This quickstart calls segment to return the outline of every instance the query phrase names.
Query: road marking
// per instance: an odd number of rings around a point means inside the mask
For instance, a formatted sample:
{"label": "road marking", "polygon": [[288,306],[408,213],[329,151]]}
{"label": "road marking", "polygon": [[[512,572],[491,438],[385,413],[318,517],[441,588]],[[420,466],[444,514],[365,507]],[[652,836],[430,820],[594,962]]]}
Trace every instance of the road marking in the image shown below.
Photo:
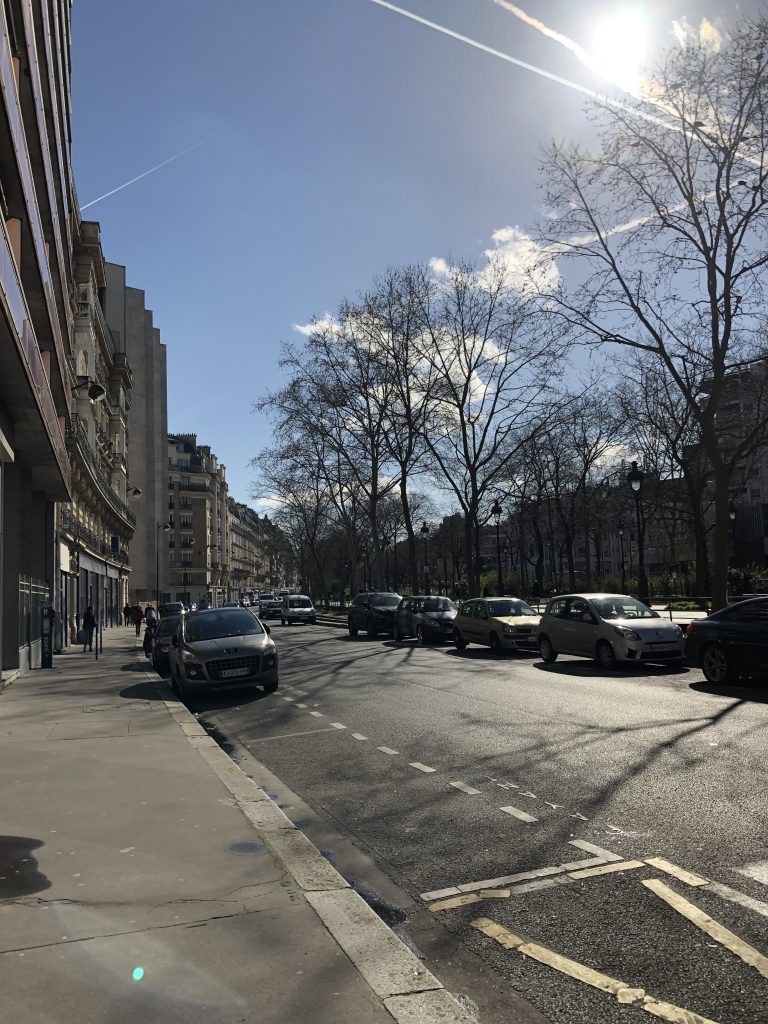
{"label": "road marking", "polygon": [[307,696],[308,692],[295,687],[291,687],[297,695],[302,696]]}
{"label": "road marking", "polygon": [[729,887],[715,882],[709,882],[708,890],[715,892],[725,899],[752,910],[765,917],[768,917],[768,903],[755,899]]}
{"label": "road marking", "polygon": [[345,730],[347,727],[341,723],[335,722],[331,724],[334,729],[341,730]]}
{"label": "road marking", "polygon": [[[525,871],[496,878],[460,884],[455,886],[419,894],[420,898],[426,902],[436,899],[458,894],[464,892],[470,892],[503,887],[528,880],[545,878],[549,876],[562,874],[569,871],[605,863],[604,859],[596,858],[567,863],[556,866],[549,866]],[[517,887],[515,891],[523,891],[521,887]]]}
{"label": "road marking", "polygon": [[330,728],[320,728],[311,730],[287,733],[264,737],[260,737],[250,738],[243,741],[246,745],[284,739],[334,731]]}
{"label": "road marking", "polygon": [[408,765],[414,768],[425,773],[433,773],[437,770],[419,762],[413,762]]}
{"label": "road marking", "polygon": [[760,861],[745,864],[740,867],[733,869],[738,873],[764,884],[768,885],[768,861]]}
{"label": "road marking", "polygon": [[569,877],[576,880],[628,870],[645,867],[644,861],[619,861],[591,868],[576,871],[569,873]]}
{"label": "road marking", "polygon": [[351,733],[352,737],[359,741],[362,741],[367,740],[367,737],[359,733]]}
{"label": "road marking", "polygon": [[703,886],[708,884],[708,880],[684,869],[662,858],[646,858],[645,863],[665,872],[670,875],[691,886]]}
{"label": "road marking", "polygon": [[534,823],[538,821],[537,818],[511,805],[509,806],[505,806],[500,808],[501,811],[515,817],[524,822],[529,823]]}
{"label": "road marking", "polygon": [[590,853],[607,861],[618,861],[624,859],[619,855],[615,854],[600,847],[583,840],[569,840],[569,844]]}
{"label": "road marking", "polygon": [[461,781],[454,781],[449,783],[450,786],[468,795],[478,795],[481,791],[476,789]]}
{"label": "road marking", "polygon": [[317,717],[324,717],[323,713],[316,711],[311,711],[308,713],[312,716]]}
{"label": "road marking", "polygon": [[768,958],[724,926],[710,917],[698,907],[686,900],[659,879],[643,880],[644,885],[697,927],[732,952],[746,963],[753,967],[764,977],[768,978]]}
{"label": "road marking", "polygon": [[453,898],[439,901],[430,905],[428,909],[432,912],[437,912],[482,901],[486,899],[502,899],[509,898],[510,894],[510,889],[498,889],[494,890],[487,890],[481,895],[475,893],[471,894],[463,894]]}
{"label": "road marking", "polygon": [[644,989],[631,987],[627,984],[533,942],[528,942],[487,918],[480,918],[470,923],[472,927],[499,943],[503,948],[516,951],[578,981],[614,996],[621,1005],[638,1004],[640,1008],[655,1016],[676,1024],[718,1024],[710,1019],[647,995]]}
{"label": "road marking", "polygon": [[288,696],[283,696],[282,699],[287,702],[292,702],[296,699],[295,698]]}
{"label": "road marking", "polygon": [[297,702],[296,706],[299,708],[306,709],[307,705],[304,703]]}
{"label": "road marking", "polygon": [[391,748],[384,746],[380,746],[376,748],[382,752],[389,755],[397,755],[399,752]]}

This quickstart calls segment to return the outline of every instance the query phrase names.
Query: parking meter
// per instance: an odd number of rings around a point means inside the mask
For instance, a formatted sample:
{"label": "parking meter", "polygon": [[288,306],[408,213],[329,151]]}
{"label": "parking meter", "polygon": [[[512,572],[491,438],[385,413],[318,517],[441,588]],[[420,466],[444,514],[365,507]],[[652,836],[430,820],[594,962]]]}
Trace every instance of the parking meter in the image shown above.
{"label": "parking meter", "polygon": [[54,619],[54,610],[52,605],[46,602],[41,605],[41,668],[53,668],[53,641]]}

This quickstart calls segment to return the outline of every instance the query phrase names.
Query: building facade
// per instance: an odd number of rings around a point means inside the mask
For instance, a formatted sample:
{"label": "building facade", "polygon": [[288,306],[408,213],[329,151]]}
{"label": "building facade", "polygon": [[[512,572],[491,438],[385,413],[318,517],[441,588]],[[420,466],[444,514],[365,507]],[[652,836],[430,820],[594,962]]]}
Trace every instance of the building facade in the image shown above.
{"label": "building facade", "polygon": [[198,445],[196,434],[172,434],[167,436],[168,519],[157,524],[157,533],[161,543],[166,542],[169,554],[169,570],[168,589],[159,591],[159,601],[181,601],[198,604],[203,600],[217,607],[228,599],[230,580],[229,550],[230,546],[227,501],[226,467],[221,464],[208,446]]}
{"label": "building facade", "polygon": [[167,450],[167,371],[166,348],[161,342],[159,329],[153,324],[153,312],[146,308],[145,292],[126,285],[126,267],[106,261],[104,306],[105,316],[115,347],[127,361],[132,371],[133,385],[127,423],[129,442],[127,456],[128,492],[141,491],[130,503],[137,517],[130,549],[131,568],[129,602],[155,603],[158,589],[167,594],[169,586],[169,549],[161,536],[162,526],[169,518],[168,476],[166,472]]}
{"label": "building facade", "polygon": [[260,517],[257,512],[248,506],[229,498],[227,504],[229,523],[229,539],[230,543],[229,558],[229,600],[238,600],[253,593],[262,591],[282,581],[282,564],[278,556],[278,547],[276,543],[276,528],[267,516]]}
{"label": "building facade", "polygon": [[69,157],[70,3],[64,0],[43,4],[9,0],[0,7],[0,623],[3,678],[40,664],[42,646],[41,605],[55,599],[57,584],[56,518],[55,503],[70,501],[72,482],[66,443],[67,424],[78,382],[71,359],[74,320],[72,256],[79,227]]}

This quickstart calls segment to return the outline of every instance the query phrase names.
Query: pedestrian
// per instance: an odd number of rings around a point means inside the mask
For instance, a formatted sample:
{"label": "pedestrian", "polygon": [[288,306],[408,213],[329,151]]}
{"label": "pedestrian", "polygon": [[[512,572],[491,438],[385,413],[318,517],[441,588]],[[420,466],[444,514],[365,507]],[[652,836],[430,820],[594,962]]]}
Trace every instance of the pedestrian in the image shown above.
{"label": "pedestrian", "polygon": [[131,618],[131,609],[130,605],[126,603],[123,610],[124,620],[124,625],[127,626],[130,624]]}
{"label": "pedestrian", "polygon": [[82,627],[83,649],[83,654],[86,650],[93,651],[93,638],[96,625],[96,620],[93,611],[93,607],[89,604],[83,616]]}
{"label": "pedestrian", "polygon": [[140,634],[141,624],[144,617],[144,613],[140,605],[137,602],[131,610],[131,619],[135,627],[135,634],[138,638]]}

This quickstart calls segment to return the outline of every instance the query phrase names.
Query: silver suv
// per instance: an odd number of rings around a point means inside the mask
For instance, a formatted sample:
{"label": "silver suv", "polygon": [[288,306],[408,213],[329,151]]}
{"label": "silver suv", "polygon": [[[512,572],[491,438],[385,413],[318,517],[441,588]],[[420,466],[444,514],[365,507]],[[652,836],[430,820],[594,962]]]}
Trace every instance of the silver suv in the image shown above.
{"label": "silver suv", "polygon": [[675,624],[664,620],[646,605],[630,596],[606,594],[572,594],[555,596],[548,603],[539,626],[538,647],[543,661],[552,664],[560,653],[593,658],[603,670],[613,668],[617,662],[666,662],[678,667],[683,663],[683,641],[681,629]]}
{"label": "silver suv", "polygon": [[181,617],[170,650],[170,662],[172,685],[182,699],[208,689],[259,684],[267,694],[278,689],[278,656],[275,644],[269,637],[269,627],[263,625],[249,610],[236,607],[201,610]]}

